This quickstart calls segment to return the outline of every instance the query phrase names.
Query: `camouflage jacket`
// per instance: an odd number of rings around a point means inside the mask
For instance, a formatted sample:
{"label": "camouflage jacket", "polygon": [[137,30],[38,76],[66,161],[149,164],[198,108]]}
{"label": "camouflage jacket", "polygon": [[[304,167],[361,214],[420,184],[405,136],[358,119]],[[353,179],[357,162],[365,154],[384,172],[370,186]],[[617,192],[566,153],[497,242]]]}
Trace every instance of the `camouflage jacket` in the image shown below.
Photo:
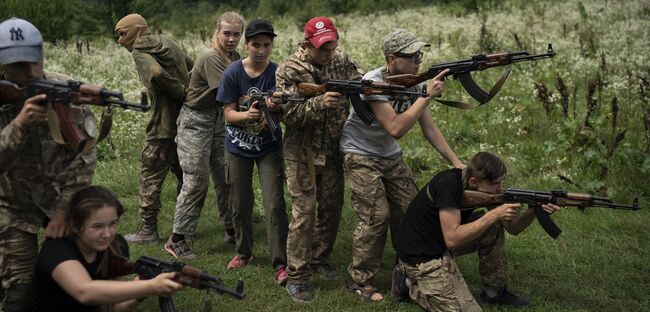
{"label": "camouflage jacket", "polygon": [[[307,99],[304,103],[292,104],[285,108],[283,118],[286,127],[284,141],[284,153],[286,159],[297,161],[305,159],[305,147],[310,143],[315,165],[324,165],[326,156],[339,154],[339,143],[343,126],[349,114],[349,104],[335,109],[328,109],[324,107],[323,94]],[[300,49],[281,63],[276,71],[276,78],[277,90],[298,94],[297,83],[306,82],[320,84],[324,83],[331,79],[350,80],[358,80],[362,78],[362,73],[346,54],[339,50],[335,51],[332,61],[327,65],[322,66],[314,64],[306,49]]]}
{"label": "camouflage jacket", "polygon": [[140,79],[147,90],[151,105],[151,118],[146,129],[146,139],[173,139],[176,134],[176,121],[185,98],[187,87],[189,83],[189,70],[193,67],[193,62],[174,41],[167,37],[155,35],[145,35],[140,37],[134,42],[132,53]]}
{"label": "camouflage jacket", "polygon": [[[68,210],[69,201],[74,193],[91,184],[94,173],[96,157],[96,148],[81,154],[73,152],[65,146],[57,144],[51,137],[47,122],[28,129],[19,129],[13,121],[22,108],[23,103],[0,105],[0,232],[12,227],[31,233],[37,233],[46,217],[51,218],[55,209]],[[63,81],[71,79],[63,75],[45,72],[45,79]]]}

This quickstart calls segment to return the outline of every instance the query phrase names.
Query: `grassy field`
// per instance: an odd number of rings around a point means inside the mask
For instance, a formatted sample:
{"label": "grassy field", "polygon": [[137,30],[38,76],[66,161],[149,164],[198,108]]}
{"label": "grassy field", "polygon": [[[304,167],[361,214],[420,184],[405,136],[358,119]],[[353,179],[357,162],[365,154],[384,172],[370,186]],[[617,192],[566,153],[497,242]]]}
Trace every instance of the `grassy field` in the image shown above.
{"label": "grassy field", "polygon": [[[466,160],[477,151],[484,150],[503,156],[510,169],[506,187],[537,189],[562,188],[585,192],[606,193],[618,201],[629,203],[633,196],[639,196],[644,209],[638,212],[590,209],[583,212],[570,208],[553,216],[564,232],[557,240],[550,239],[536,223],[517,237],[507,236],[510,268],[510,289],[531,298],[534,304],[528,311],[650,311],[650,240],[648,204],[650,189],[644,178],[650,174],[650,107],[648,94],[650,74],[650,5],[647,1],[595,1],[582,3],[571,0],[543,2],[525,6],[503,5],[474,14],[461,14],[452,6],[430,6],[386,14],[334,16],[334,20],[340,30],[340,45],[366,71],[383,63],[380,47],[383,37],[395,28],[401,27],[413,32],[432,44],[431,52],[425,54],[424,65],[468,57],[479,52],[527,49],[532,53],[543,53],[551,41],[559,54],[554,59],[515,65],[509,80],[491,104],[472,111],[461,111],[433,104],[430,108],[450,144],[460,158]],[[238,274],[245,278],[247,297],[241,302],[224,296],[210,295],[213,309],[229,311],[420,311],[414,303],[397,304],[388,299],[380,303],[364,302],[346,290],[346,268],[350,261],[351,234],[355,221],[348,193],[332,262],[341,274],[337,281],[312,279],[317,300],[308,305],[292,303],[284,288],[275,286],[266,243],[260,195],[256,188],[255,235],[254,262],[239,272],[228,271],[225,266],[234,253],[234,248],[221,242],[223,229],[217,222],[213,192],[209,193],[193,247],[200,258],[188,263],[220,276],[228,286],[234,287]],[[137,205],[139,158],[147,115],[134,112],[117,112],[111,139],[101,145],[95,183],[105,185],[117,193],[128,209],[121,222],[120,233],[134,232],[138,224]],[[142,89],[129,53],[107,38],[91,41],[89,53],[78,54],[72,45],[46,46],[46,69],[68,74],[78,79],[123,91],[134,102]],[[449,167],[423,139],[419,129],[415,129],[401,141],[407,160],[417,173],[420,187],[435,173]],[[272,59],[278,63],[293,51],[302,34],[293,20],[273,20],[278,35]],[[170,235],[175,201],[175,182],[171,174],[163,192],[163,207],[159,223],[161,236]],[[196,311],[203,308],[204,293],[188,288],[175,296],[177,310]],[[469,255],[457,259],[475,296],[481,291],[476,256]],[[374,282],[386,295],[390,285],[390,266],[396,254],[387,244],[382,269]],[[144,254],[169,259],[161,244],[154,246],[132,246],[132,259]],[[189,55],[196,56],[204,44],[196,33],[178,39]],[[469,99],[456,82],[449,81],[448,99]],[[478,81],[487,86],[501,74],[499,69],[476,74]],[[156,310],[156,301],[148,298],[138,311]],[[495,306],[484,306],[485,311],[511,311]],[[573,183],[563,182],[557,175],[568,177]],[[291,202],[287,195],[288,213]]]}

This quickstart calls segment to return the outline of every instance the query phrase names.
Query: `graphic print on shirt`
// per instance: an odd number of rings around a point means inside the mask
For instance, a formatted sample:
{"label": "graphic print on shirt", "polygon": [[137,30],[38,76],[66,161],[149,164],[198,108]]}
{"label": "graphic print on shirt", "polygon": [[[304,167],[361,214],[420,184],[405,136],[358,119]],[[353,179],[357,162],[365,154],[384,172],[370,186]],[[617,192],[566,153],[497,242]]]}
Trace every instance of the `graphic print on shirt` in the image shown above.
{"label": "graphic print on shirt", "polygon": [[[248,121],[238,127],[227,127],[228,136],[232,137],[231,143],[242,149],[252,151],[260,151],[262,143],[266,143],[265,138],[269,135],[265,135],[260,132],[266,131],[266,127],[261,127],[261,118],[260,120]],[[241,113],[249,110],[252,104],[250,100],[252,95],[261,91],[256,87],[250,87],[246,93],[247,95],[241,98],[238,109]]]}

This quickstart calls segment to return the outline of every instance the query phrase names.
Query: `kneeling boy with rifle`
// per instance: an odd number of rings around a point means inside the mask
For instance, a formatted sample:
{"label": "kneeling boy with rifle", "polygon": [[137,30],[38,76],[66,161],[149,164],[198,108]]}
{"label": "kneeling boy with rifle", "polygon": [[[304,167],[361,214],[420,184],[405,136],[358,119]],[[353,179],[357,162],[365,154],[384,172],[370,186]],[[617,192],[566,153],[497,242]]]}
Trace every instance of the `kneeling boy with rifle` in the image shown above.
{"label": "kneeling boy with rifle", "polygon": [[[399,261],[393,273],[392,295],[397,300],[403,300],[409,297],[427,311],[481,311],[481,308],[471,294],[452,256],[460,255],[475,251],[479,253],[479,270],[484,286],[482,296],[483,302],[505,304],[520,307],[529,305],[530,301],[509,292],[506,287],[508,282],[504,229],[515,236],[529,226],[535,218],[534,209],[530,208],[520,214],[521,203],[504,203],[490,210],[486,213],[461,208],[464,189],[496,194],[501,192],[504,179],[507,171],[504,163],[495,155],[485,152],[479,152],[470,161],[464,169],[451,169],[437,174],[417,195],[407,209],[395,246]],[[541,206],[543,210],[549,214],[561,209],[557,205],[550,203]]]}

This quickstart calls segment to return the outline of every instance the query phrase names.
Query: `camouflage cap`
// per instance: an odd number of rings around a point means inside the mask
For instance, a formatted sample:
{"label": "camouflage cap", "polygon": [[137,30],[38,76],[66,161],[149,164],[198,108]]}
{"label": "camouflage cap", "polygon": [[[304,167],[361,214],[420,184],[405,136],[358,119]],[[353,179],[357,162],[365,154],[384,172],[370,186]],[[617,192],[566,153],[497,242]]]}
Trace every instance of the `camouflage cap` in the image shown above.
{"label": "camouflage cap", "polygon": [[424,47],[430,47],[430,44],[419,40],[413,33],[407,31],[402,29],[399,29],[392,32],[386,36],[383,42],[383,51],[385,56],[396,53],[409,54],[415,53]]}

